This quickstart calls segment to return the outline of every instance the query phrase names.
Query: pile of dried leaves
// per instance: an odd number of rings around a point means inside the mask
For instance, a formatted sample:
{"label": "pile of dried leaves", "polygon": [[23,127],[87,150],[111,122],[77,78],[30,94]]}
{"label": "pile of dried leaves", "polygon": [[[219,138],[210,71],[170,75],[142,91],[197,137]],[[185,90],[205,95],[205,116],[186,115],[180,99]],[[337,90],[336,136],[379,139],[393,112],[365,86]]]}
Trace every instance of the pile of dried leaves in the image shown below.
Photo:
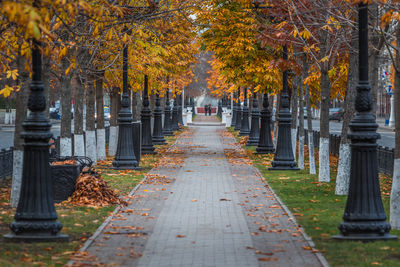
{"label": "pile of dried leaves", "polygon": [[108,185],[100,175],[88,172],[86,173],[82,173],[78,178],[76,182],[76,187],[75,191],[72,196],[63,203],[69,203],[76,206],[105,206],[115,204],[119,204],[123,202],[114,191],[110,189]]}
{"label": "pile of dried leaves", "polygon": [[57,161],[51,162],[51,165],[74,165],[78,164],[76,162],[76,160],[72,159],[71,160]]}

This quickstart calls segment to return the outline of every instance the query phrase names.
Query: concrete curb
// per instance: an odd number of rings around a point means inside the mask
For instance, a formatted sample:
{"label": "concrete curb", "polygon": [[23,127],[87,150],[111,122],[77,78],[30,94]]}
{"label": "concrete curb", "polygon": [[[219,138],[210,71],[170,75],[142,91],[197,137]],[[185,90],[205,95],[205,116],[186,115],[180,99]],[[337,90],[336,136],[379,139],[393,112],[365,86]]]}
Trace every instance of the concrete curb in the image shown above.
{"label": "concrete curb", "polygon": [[[105,221],[99,226],[95,232],[91,237],[87,239],[83,246],[79,249],[79,252],[83,252],[87,250],[97,237],[101,234],[104,229],[110,222],[114,215],[120,211],[124,206],[120,204],[116,208],[112,213],[111,215],[107,217]],[[128,196],[132,196],[140,187],[145,181],[146,181],[147,177],[145,174],[145,177],[132,189],[128,195]],[[176,145],[179,138],[179,135],[175,142],[170,147],[167,151],[169,151]],[[75,262],[74,260],[70,260],[66,265],[67,266],[72,266]],[[151,173],[152,169],[147,173]]]}

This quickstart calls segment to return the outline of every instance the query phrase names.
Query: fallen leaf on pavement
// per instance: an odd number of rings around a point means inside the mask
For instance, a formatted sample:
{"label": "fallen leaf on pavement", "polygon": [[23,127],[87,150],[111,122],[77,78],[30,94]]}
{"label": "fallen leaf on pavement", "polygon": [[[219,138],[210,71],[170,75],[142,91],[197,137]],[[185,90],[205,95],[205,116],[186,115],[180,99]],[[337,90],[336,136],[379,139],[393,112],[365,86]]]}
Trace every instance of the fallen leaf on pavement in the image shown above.
{"label": "fallen leaf on pavement", "polygon": [[262,258],[258,258],[259,261],[278,261],[278,258],[274,257],[266,257]]}

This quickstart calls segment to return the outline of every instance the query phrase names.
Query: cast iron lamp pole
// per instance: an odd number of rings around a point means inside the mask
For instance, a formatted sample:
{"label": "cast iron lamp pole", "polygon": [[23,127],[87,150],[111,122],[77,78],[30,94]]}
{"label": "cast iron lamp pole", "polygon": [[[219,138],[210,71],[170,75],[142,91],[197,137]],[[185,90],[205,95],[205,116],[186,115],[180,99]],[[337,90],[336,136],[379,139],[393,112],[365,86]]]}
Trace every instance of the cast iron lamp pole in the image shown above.
{"label": "cast iron lamp pole", "polygon": [[36,40],[32,40],[32,69],[33,73],[28,102],[28,107],[30,111],[30,115],[23,123],[24,130],[21,135],[24,140],[24,155],[20,196],[14,220],[10,225],[11,233],[4,235],[4,240],[9,241],[44,242],[55,241],[68,241],[68,236],[60,233],[62,227],[61,223],[57,220],[57,213],[54,206],[53,195],[52,180],[49,162],[49,140],[52,136],[50,130],[51,124],[45,113],[46,101],[44,94],[44,86],[41,78],[42,66],[40,46],[40,42]]}
{"label": "cast iron lamp pole", "polygon": [[153,136],[152,138],[153,144],[160,145],[165,145],[166,143],[163,133],[162,124],[162,109],[160,103],[160,98],[158,92],[156,95],[156,101],[154,111],[154,119]]}
{"label": "cast iron lamp pole", "polygon": [[[291,114],[289,108],[288,83],[288,71],[286,68],[283,72],[283,88],[281,93],[280,104],[280,110],[278,114],[278,130],[277,143],[275,155],[272,166],[269,170],[300,170],[296,166],[296,162],[294,158],[292,147],[291,138],[291,125],[292,119]],[[287,47],[288,46],[284,45],[283,50],[283,58],[286,62],[288,60]]]}
{"label": "cast iron lamp pole", "polygon": [[242,111],[241,125],[240,128],[239,136],[245,136],[250,134],[249,123],[249,111],[247,99],[247,87],[245,87],[244,90],[244,105]]}
{"label": "cast iron lamp pole", "polygon": [[179,130],[178,120],[179,115],[178,96],[175,96],[173,109],[172,110],[172,130],[175,131]]}
{"label": "cast iron lamp pole", "polygon": [[119,128],[117,149],[115,157],[112,163],[114,169],[137,169],[139,164],[135,155],[134,150],[132,131],[133,131],[132,124],[133,120],[132,115],[130,108],[130,98],[128,94],[128,48],[126,44],[123,49],[123,92],[121,102],[121,108],[118,115],[118,124]]}
{"label": "cast iron lamp pole", "polygon": [[236,125],[236,124],[237,108],[236,103],[234,99],[235,99],[236,93],[234,93],[233,101],[232,110],[232,118],[231,127],[235,127]]}
{"label": "cast iron lamp pole", "polygon": [[271,113],[269,109],[268,94],[264,92],[263,101],[263,108],[261,112],[261,125],[259,139],[258,147],[256,149],[256,153],[259,154],[265,154],[274,153],[274,148],[272,140],[270,125],[271,121]]}
{"label": "cast iron lamp pole", "polygon": [[240,99],[240,86],[238,89],[237,106],[236,112],[237,111],[236,117],[236,121],[234,130],[236,131],[240,131],[241,125],[242,109]]}
{"label": "cast iron lamp pole", "polygon": [[218,115],[221,119],[222,117],[222,104],[223,106],[222,101],[221,99],[219,101],[218,99],[218,104],[217,117]]}
{"label": "cast iron lamp pole", "polygon": [[195,106],[194,99],[192,98],[190,98],[190,105],[192,108],[192,114],[195,115],[196,115]]}
{"label": "cast iron lamp pole", "polygon": [[[183,107],[182,109],[183,103],[182,94],[178,96],[178,123],[182,125],[184,125],[183,121],[183,117],[182,115]],[[178,128],[179,130],[179,127]]]}
{"label": "cast iron lamp pole", "polygon": [[249,139],[246,145],[249,146],[256,146],[259,144],[259,140],[260,132],[259,123],[260,115],[258,107],[257,93],[255,92],[254,91],[253,98],[253,102],[251,116],[251,129],[249,137]]}
{"label": "cast iron lamp pole", "polygon": [[155,149],[152,142],[151,125],[151,111],[149,107],[148,88],[148,77],[146,74],[144,77],[143,105],[141,113],[142,131],[142,154],[155,154]]}
{"label": "cast iron lamp pole", "polygon": [[339,225],[340,235],[334,236],[335,239],[356,240],[367,241],[397,239],[396,236],[389,234],[391,228],[390,224],[386,221],[386,215],[383,207],[378,176],[377,159],[377,140],[381,137],[376,131],[378,127],[374,117],[371,113],[372,107],[372,99],[370,93],[370,87],[368,73],[368,4],[359,4],[358,10],[359,18],[359,82],[357,86],[357,95],[355,103],[356,114],[350,124],[350,132],[348,136],[351,140],[351,162],[349,191],[345,211],[343,217],[343,222]]}
{"label": "cast iron lamp pole", "polygon": [[171,109],[169,97],[169,88],[167,88],[166,97],[165,107],[164,112],[164,127],[163,132],[165,136],[172,136],[173,134],[171,116]]}

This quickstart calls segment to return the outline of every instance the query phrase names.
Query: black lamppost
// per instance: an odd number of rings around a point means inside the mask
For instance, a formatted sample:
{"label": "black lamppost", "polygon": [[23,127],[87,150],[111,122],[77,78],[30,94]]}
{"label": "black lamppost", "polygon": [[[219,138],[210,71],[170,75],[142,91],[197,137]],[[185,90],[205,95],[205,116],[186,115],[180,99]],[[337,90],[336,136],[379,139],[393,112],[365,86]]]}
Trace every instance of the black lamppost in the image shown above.
{"label": "black lamppost", "polygon": [[175,96],[174,103],[172,111],[172,120],[171,127],[173,131],[175,131],[179,130],[178,119],[179,121],[179,115],[178,96]]}
{"label": "black lamppost", "polygon": [[123,92],[121,102],[121,107],[118,116],[118,124],[119,128],[118,137],[118,141],[116,154],[113,163],[113,168],[118,169],[137,169],[139,164],[135,155],[134,150],[132,131],[132,124],[133,120],[132,115],[130,108],[130,99],[128,93],[128,48],[126,44],[123,49]]}
{"label": "black lamppost", "polygon": [[4,240],[9,241],[45,242],[54,241],[68,241],[68,236],[60,233],[62,227],[61,223],[57,220],[57,213],[54,206],[53,196],[52,181],[49,162],[49,140],[52,136],[50,129],[51,125],[45,113],[46,103],[41,75],[42,69],[40,42],[36,40],[32,40],[32,69],[33,73],[28,102],[28,106],[30,113],[28,117],[23,123],[24,130],[21,135],[24,140],[24,155],[20,196],[14,220],[10,225],[11,233],[4,235]]}
{"label": "black lamppost", "polygon": [[236,125],[237,108],[236,101],[234,100],[236,97],[236,93],[234,93],[232,111],[232,116],[231,127],[235,127]]}
{"label": "black lamppost", "polygon": [[156,95],[156,101],[154,111],[154,119],[153,134],[152,138],[153,144],[160,145],[165,145],[166,143],[163,132],[162,125],[162,109],[160,103],[160,98],[158,92]]}
{"label": "black lamppost", "polygon": [[[182,94],[178,96],[178,123],[182,125],[184,125],[183,120],[182,112],[183,110],[183,103]],[[179,127],[178,128],[179,130]]]}
{"label": "black lamppost", "polygon": [[141,112],[142,132],[142,154],[155,154],[155,149],[152,142],[151,125],[151,111],[149,107],[148,88],[148,77],[146,74],[144,77],[143,105]]}
{"label": "black lamppost", "polygon": [[240,130],[239,135],[241,136],[245,136],[250,134],[249,123],[249,111],[247,99],[247,87],[245,87],[244,90],[244,104],[242,110],[242,114]]}
{"label": "black lamppost", "polygon": [[241,126],[242,110],[240,99],[240,88],[239,86],[237,96],[238,94],[237,102],[237,106],[236,110],[237,112],[236,117],[236,121],[234,130],[236,131],[240,131]]}
{"label": "black lamppost", "polygon": [[268,94],[264,92],[263,101],[263,108],[261,112],[261,125],[259,139],[258,147],[256,149],[256,153],[259,154],[265,154],[274,153],[274,146],[272,140],[270,125],[271,121],[271,113],[268,107],[269,105],[268,98]]}
{"label": "black lamppost", "polygon": [[195,106],[194,99],[192,98],[190,98],[190,106],[192,107],[192,111],[193,115],[196,115]]}
{"label": "black lamppost", "polygon": [[163,132],[165,136],[172,136],[173,134],[171,116],[171,109],[169,97],[169,88],[167,88],[166,95],[166,99],[164,113],[164,125]]}
{"label": "black lamppost", "polygon": [[246,145],[249,146],[257,146],[259,142],[260,131],[259,124],[260,115],[258,107],[257,93],[255,92],[254,91],[253,98],[253,102],[251,116],[251,128],[249,136],[249,139]]}
{"label": "black lamppost", "polygon": [[381,137],[376,131],[378,126],[373,115],[371,114],[372,106],[368,73],[368,4],[359,4],[358,10],[359,16],[359,82],[357,86],[357,95],[355,103],[356,114],[350,124],[350,132],[348,136],[351,140],[351,162],[349,192],[345,210],[343,217],[343,222],[339,225],[340,235],[334,236],[335,239],[356,240],[367,241],[397,239],[396,236],[389,234],[391,228],[390,224],[386,221],[386,215],[382,204],[377,164],[377,139]]}
{"label": "black lamppost", "polygon": [[[291,125],[292,119],[291,114],[289,108],[288,83],[288,71],[286,68],[283,72],[283,88],[281,93],[280,102],[280,110],[278,114],[278,127],[277,145],[274,159],[272,163],[272,167],[268,170],[300,170],[296,166],[296,162],[293,155],[291,139]],[[283,47],[283,58],[286,62],[288,58],[287,51],[287,47],[285,44]]]}
{"label": "black lamppost", "polygon": [[221,119],[222,117],[222,100],[218,100],[217,117],[218,115]]}

